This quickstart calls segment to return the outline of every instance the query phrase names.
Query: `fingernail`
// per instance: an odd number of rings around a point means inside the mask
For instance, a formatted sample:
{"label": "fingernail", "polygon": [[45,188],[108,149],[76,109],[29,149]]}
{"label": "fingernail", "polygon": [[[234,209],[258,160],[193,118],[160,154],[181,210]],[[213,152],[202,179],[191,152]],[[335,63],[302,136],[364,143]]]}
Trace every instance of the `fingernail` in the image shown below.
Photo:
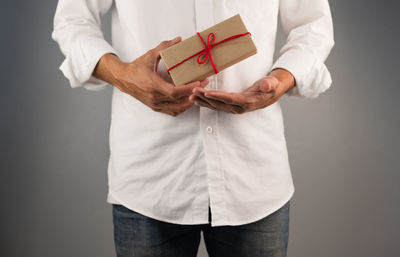
{"label": "fingernail", "polygon": [[179,41],[180,39],[180,37],[178,36],[171,40],[173,42],[171,43],[175,43]]}
{"label": "fingernail", "polygon": [[215,99],[213,97],[206,93],[205,92],[204,96],[211,99]]}

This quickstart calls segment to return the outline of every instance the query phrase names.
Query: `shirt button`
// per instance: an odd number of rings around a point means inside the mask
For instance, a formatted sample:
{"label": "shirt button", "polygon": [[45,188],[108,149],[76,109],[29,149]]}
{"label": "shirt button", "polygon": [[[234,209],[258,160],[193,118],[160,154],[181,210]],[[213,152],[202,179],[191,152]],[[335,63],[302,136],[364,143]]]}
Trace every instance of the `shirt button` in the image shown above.
{"label": "shirt button", "polygon": [[209,125],[206,129],[207,133],[211,134],[213,132],[213,128],[210,126]]}

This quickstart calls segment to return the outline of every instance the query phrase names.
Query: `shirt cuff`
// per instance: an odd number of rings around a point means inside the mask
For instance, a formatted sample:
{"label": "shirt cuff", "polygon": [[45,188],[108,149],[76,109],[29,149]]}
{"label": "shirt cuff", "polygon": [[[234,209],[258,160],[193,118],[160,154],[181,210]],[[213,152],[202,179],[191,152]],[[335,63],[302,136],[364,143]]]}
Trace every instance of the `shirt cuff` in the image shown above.
{"label": "shirt cuff", "polygon": [[61,65],[60,68],[64,75],[70,82],[71,88],[82,87],[92,91],[98,91],[104,88],[108,83],[97,78],[92,75],[95,68],[98,62],[103,55],[107,53],[111,53],[116,54],[116,52],[108,42],[101,38],[91,37],[93,38],[86,38],[77,40],[71,48],[69,53]]}
{"label": "shirt cuff", "polygon": [[288,70],[294,77],[296,82],[296,86],[287,91],[286,95],[293,96],[300,96],[312,98],[316,98],[321,93],[328,89],[332,82],[331,76],[325,64],[315,57],[314,53],[299,49],[292,49],[283,53],[273,65],[271,69],[282,68]]}

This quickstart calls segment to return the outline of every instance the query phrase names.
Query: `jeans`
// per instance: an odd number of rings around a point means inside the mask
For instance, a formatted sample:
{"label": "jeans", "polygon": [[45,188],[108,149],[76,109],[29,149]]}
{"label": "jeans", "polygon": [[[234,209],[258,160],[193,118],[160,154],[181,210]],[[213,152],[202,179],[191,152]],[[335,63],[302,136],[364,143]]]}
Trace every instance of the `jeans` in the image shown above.
{"label": "jeans", "polygon": [[143,215],[129,209],[121,205],[113,204],[114,241],[117,255],[117,257],[196,257],[200,241],[201,231],[203,231],[204,241],[209,257],[286,257],[289,232],[289,218],[290,200],[283,207],[271,214],[257,221],[243,225],[233,226],[221,226],[213,227],[209,224],[183,225],[164,222]]}

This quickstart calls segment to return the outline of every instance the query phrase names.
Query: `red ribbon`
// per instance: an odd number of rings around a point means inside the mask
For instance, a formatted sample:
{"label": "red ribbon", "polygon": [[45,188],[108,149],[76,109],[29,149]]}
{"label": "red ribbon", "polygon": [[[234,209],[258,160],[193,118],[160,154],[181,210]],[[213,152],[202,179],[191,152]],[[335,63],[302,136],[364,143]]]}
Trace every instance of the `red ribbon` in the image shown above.
{"label": "red ribbon", "polygon": [[224,39],[216,43],[213,43],[215,39],[215,34],[211,32],[211,33],[208,34],[207,41],[207,45],[204,41],[201,35],[197,31],[197,34],[201,40],[205,48],[201,50],[178,63],[167,69],[168,74],[170,72],[169,71],[190,59],[197,55],[198,55],[197,59],[197,63],[200,64],[204,64],[207,60],[209,57],[212,66],[216,74],[220,72],[219,71],[216,66],[212,58],[211,49],[220,44],[233,39],[247,35],[252,35],[250,34],[252,33],[248,32],[241,34],[234,35],[230,37]]}

